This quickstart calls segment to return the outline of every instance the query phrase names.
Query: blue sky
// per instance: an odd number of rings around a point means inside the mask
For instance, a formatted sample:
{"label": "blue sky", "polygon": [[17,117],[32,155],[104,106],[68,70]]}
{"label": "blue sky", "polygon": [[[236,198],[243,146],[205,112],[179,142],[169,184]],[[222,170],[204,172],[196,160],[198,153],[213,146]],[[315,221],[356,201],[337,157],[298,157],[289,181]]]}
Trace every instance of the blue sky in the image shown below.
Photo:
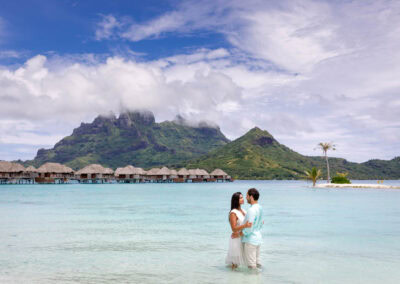
{"label": "blue sky", "polygon": [[3,64],[23,63],[25,59],[36,54],[51,54],[64,55],[90,53],[102,55],[112,55],[132,50],[140,54],[146,60],[151,60],[201,48],[211,48],[230,47],[222,35],[211,30],[199,30],[196,35],[190,34],[170,33],[166,36],[161,36],[156,39],[146,39],[134,42],[123,38],[111,38],[106,41],[96,40],[95,31],[99,23],[108,15],[118,18],[128,18],[132,22],[144,22],[155,17],[160,16],[173,10],[179,2],[174,1],[61,1],[5,1],[2,5],[0,12],[4,28],[4,38],[2,42],[2,50],[20,51],[21,56],[17,58],[0,58]]}
{"label": "blue sky", "polygon": [[154,112],[158,121],[173,119],[177,113],[194,122],[205,120],[218,124],[229,138],[234,139],[256,126],[266,129],[282,143],[303,154],[318,155],[314,148],[318,142],[332,141],[337,145],[337,150],[333,155],[360,162],[373,158],[390,159],[399,155],[400,141],[400,83],[398,79],[400,75],[400,4],[396,1],[259,1],[218,0],[212,1],[3,1],[0,10],[0,160],[32,159],[39,148],[49,148],[83,122],[90,122],[99,114],[118,113],[123,109],[148,109]]}

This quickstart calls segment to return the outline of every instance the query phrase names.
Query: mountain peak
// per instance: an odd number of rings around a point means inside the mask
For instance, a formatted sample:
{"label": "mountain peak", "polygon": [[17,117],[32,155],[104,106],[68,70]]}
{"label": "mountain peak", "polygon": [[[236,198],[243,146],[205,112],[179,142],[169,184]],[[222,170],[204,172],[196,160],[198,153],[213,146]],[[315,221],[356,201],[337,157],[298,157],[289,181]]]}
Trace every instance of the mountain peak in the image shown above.
{"label": "mountain peak", "polygon": [[256,145],[263,147],[265,146],[272,145],[275,143],[278,143],[274,138],[268,131],[260,129],[259,127],[255,127],[250,130],[244,135],[240,138],[239,139],[239,140],[244,141],[249,141],[251,144]]}
{"label": "mountain peak", "polygon": [[155,118],[154,114],[150,111],[146,110],[142,111],[137,110],[133,111],[126,111],[121,113],[117,121],[118,125],[126,127],[130,127],[134,124],[147,125],[151,125],[155,123]]}
{"label": "mountain peak", "polygon": [[107,115],[98,115],[95,119],[94,118],[93,125],[99,126],[104,124],[104,123],[109,121],[114,122],[116,119],[116,117],[114,113],[111,113]]}
{"label": "mountain peak", "polygon": [[149,111],[123,111],[117,119],[114,115],[101,115],[95,118],[92,123],[83,123],[73,131],[72,135],[66,137],[56,143],[52,149],[40,149],[33,163],[37,165],[48,161],[64,163],[74,168],[79,168],[91,163],[98,163],[110,167],[117,167],[129,164],[144,167],[174,163],[180,163],[200,156],[228,143],[229,141],[218,129],[201,127],[194,127],[167,122],[156,123],[153,113]]}
{"label": "mountain peak", "polygon": [[256,136],[264,136],[268,137],[273,138],[273,137],[268,131],[260,129],[260,128],[256,126],[256,127],[253,128],[248,131],[244,136],[249,136],[247,135]]}

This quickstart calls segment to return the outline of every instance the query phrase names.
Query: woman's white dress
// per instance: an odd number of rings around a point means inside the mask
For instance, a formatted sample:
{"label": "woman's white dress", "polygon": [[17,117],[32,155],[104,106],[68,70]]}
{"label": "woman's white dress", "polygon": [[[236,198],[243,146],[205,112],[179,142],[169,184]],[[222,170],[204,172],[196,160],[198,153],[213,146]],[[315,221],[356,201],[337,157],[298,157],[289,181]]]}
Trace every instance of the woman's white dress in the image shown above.
{"label": "woman's white dress", "polygon": [[[233,264],[238,265],[244,264],[243,251],[243,246],[240,237],[232,239],[230,236],[229,242],[229,246],[228,253],[226,257],[226,264],[231,265]],[[238,218],[237,222],[237,226],[243,225],[243,220],[244,222],[245,217],[240,210],[234,209],[230,212],[236,214],[237,218]],[[242,209],[244,211],[245,215],[246,213],[247,212]]]}

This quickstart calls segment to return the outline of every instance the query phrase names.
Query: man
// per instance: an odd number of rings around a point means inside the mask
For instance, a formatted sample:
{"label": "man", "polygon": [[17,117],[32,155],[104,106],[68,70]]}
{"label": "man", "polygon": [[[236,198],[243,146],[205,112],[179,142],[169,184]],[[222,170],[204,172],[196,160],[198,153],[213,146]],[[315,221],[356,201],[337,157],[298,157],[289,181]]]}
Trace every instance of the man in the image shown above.
{"label": "man", "polygon": [[262,207],[258,204],[259,194],[258,189],[252,188],[248,190],[246,197],[247,201],[251,206],[248,211],[245,217],[244,223],[249,222],[251,226],[242,230],[242,240],[244,252],[244,257],[249,268],[253,269],[261,267],[260,260],[260,245],[262,244],[262,240],[261,229],[263,225],[263,212]]}

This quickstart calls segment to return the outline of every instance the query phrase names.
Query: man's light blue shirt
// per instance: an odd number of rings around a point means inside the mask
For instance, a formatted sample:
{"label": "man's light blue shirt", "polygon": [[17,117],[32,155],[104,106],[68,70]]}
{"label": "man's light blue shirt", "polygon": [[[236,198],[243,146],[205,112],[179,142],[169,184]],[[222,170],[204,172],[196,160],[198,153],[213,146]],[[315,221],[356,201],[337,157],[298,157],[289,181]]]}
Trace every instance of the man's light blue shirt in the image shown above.
{"label": "man's light blue shirt", "polygon": [[249,243],[257,246],[262,244],[262,239],[261,230],[263,226],[263,210],[261,206],[257,203],[258,204],[253,204],[249,209],[245,217],[244,223],[248,222],[252,223],[252,227],[243,229],[242,232],[243,232],[242,241],[244,243]]}

